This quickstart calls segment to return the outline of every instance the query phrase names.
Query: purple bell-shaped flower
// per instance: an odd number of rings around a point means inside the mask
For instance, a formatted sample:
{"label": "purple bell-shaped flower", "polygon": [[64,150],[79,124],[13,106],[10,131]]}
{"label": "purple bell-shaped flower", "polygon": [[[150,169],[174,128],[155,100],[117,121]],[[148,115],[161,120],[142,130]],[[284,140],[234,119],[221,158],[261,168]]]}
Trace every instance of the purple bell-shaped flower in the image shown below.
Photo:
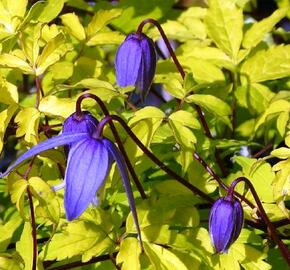
{"label": "purple bell-shaped flower", "polygon": [[209,223],[209,229],[211,240],[214,246],[217,253],[226,253],[231,244],[237,239],[241,231],[243,223],[243,209],[240,202],[236,199],[230,196],[226,196],[217,200],[212,207],[210,212]]}
{"label": "purple bell-shaped flower", "polygon": [[145,98],[149,90],[152,83],[155,72],[156,66],[156,57],[157,59],[154,43],[151,39],[144,34],[139,34],[133,33],[128,35],[123,43],[119,47],[116,55],[115,62],[117,81],[118,85],[122,87],[133,85],[140,91],[143,99]]}

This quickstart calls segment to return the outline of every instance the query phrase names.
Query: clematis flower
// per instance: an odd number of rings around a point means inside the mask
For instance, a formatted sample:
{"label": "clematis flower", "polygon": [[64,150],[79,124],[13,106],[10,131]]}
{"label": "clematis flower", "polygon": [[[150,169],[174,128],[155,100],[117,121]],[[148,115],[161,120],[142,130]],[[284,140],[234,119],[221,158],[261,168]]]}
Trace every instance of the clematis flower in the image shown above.
{"label": "clematis flower", "polygon": [[[86,112],[82,119],[83,123],[78,123],[79,129],[75,126],[74,114],[66,121],[63,134],[54,137],[42,142],[28,150],[17,159],[4,173],[0,173],[0,179],[5,176],[25,160],[30,158],[46,150],[63,145],[69,145],[70,147],[68,154],[67,164],[64,182],[60,185],[65,185],[64,200],[64,206],[66,214],[66,218],[70,221],[80,216],[86,209],[91,202],[95,200],[97,191],[103,184],[108,174],[113,161],[115,160],[120,172],[122,179],[137,230],[140,239],[140,232],[134,200],[130,184],[127,169],[123,157],[116,146],[108,139],[104,137],[96,130],[91,129],[97,122]],[[78,132],[78,130],[85,131],[87,132]],[[77,132],[72,132],[73,128]],[[71,132],[67,132],[70,128]]]}
{"label": "clematis flower", "polygon": [[221,253],[226,253],[231,244],[236,241],[241,231],[243,223],[243,210],[241,204],[237,199],[228,197],[219,198],[212,207],[210,212],[209,225],[209,229],[211,240],[215,248],[216,252]]}
{"label": "clematis flower", "polygon": [[116,55],[115,62],[117,81],[118,85],[123,87],[127,86],[134,85],[141,93],[143,100],[147,94],[152,83],[155,72],[156,66],[156,53],[153,41],[148,37],[144,34],[139,35],[134,33],[128,35],[123,43],[119,47]]}

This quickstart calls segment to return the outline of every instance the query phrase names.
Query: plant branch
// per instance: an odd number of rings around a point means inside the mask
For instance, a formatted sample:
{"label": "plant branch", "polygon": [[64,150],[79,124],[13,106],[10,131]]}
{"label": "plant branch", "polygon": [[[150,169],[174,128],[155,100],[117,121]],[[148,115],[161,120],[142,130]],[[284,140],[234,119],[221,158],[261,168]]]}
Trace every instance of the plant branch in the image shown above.
{"label": "plant branch", "polygon": [[[32,231],[33,245],[33,255],[32,270],[36,270],[37,264],[38,249],[37,248],[37,236],[36,225],[34,209],[32,194],[32,193],[28,184],[27,188],[27,192],[29,203],[30,212],[31,220]],[[31,170],[36,157],[34,156],[30,162],[28,167],[23,176],[23,177],[27,182],[28,176]]]}
{"label": "plant branch", "polygon": [[[125,160],[128,169],[137,188],[142,198],[142,199],[146,199],[146,195],[144,190],[140,182],[130,161],[125,149],[123,145],[120,137],[115,126],[111,121],[109,124],[112,131],[114,137],[117,143],[118,147],[122,154]],[[82,112],[81,108],[81,104],[84,99],[89,98],[94,99],[98,104],[103,112],[105,116],[109,116],[110,114],[108,110],[102,100],[94,94],[87,93],[82,95],[77,99],[76,106],[76,114],[81,117]]]}
{"label": "plant branch", "polygon": [[290,267],[290,253],[287,247],[279,237],[275,227],[269,219],[266,213],[257,193],[255,189],[250,180],[245,177],[239,177],[233,181],[228,191],[228,193],[231,197],[233,195],[235,186],[240,182],[245,182],[249,188],[256,202],[258,210],[260,214],[260,215],[266,224],[269,231],[269,233],[274,242],[278,245],[279,248],[281,253],[288,264]]}
{"label": "plant branch", "polygon": [[[176,55],[170,44],[170,43],[164,31],[158,21],[155,20],[151,18],[149,18],[144,20],[140,23],[136,32],[137,35],[141,36],[143,28],[147,23],[153,24],[158,30],[160,33],[175,65],[183,80],[185,77],[185,72],[183,68],[178,60]],[[200,121],[203,127],[205,133],[208,138],[213,139],[213,137],[211,133],[203,113],[201,108],[200,106],[195,104],[194,106],[197,113]],[[221,171],[224,176],[227,174],[226,170],[223,165],[220,156],[218,149],[215,149],[215,157],[217,161],[218,166],[219,166]]]}

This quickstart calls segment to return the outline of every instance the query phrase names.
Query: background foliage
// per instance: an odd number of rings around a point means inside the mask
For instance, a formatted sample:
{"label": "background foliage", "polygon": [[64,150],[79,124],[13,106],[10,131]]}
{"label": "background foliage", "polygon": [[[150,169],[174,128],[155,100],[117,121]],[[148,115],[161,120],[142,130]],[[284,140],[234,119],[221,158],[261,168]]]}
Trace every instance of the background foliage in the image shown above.
{"label": "background foliage", "polygon": [[[195,186],[216,199],[224,193],[191,154],[196,151],[222,176],[214,156],[215,148],[219,149],[226,169],[223,181],[229,184],[237,176],[247,176],[253,183],[271,221],[275,222],[285,243],[289,243],[289,226],[283,226],[289,217],[288,209],[290,190],[290,125],[289,121],[290,101],[290,61],[289,28],[289,1],[278,1],[272,10],[262,9],[259,1],[235,0],[194,1],[195,5],[185,5],[187,1],[153,0],[93,1],[89,3],[82,0],[50,0],[46,1],[0,0],[0,130],[1,172],[21,153],[48,137],[58,134],[64,119],[74,112],[76,99],[83,91],[98,95],[107,105],[111,113],[120,115],[129,125],[138,138],[165,163]],[[29,163],[24,164],[0,182],[0,269],[32,269],[32,242],[30,216],[26,192],[28,185],[33,195],[37,226],[38,251],[38,269],[53,269],[72,262],[89,264],[78,269],[169,269],[261,269],[282,269],[287,266],[265,230],[245,225],[239,238],[225,255],[215,255],[208,234],[208,213],[210,206],[153,164],[123,131],[118,127],[126,149],[149,198],[143,201],[134,187],[137,209],[144,242],[145,252],[141,254],[134,225],[118,172],[113,168],[100,195],[100,206],[90,208],[77,220],[69,223],[65,219],[63,205],[63,191],[53,192],[51,186],[60,183],[65,162],[63,149],[50,150],[37,157],[27,180],[22,177]],[[153,86],[145,105],[137,104],[135,110],[128,107],[128,97],[133,88],[119,88],[115,82],[114,58],[117,47],[128,33],[135,31],[141,20],[149,16],[160,21],[168,37],[176,42],[176,54],[187,73],[186,80],[182,80],[171,60],[166,58],[166,53],[160,54]],[[192,104],[200,105],[215,139],[206,138]],[[93,101],[84,101],[84,108],[89,110],[99,119],[103,116]],[[160,95],[161,87],[174,97],[183,101],[178,111],[176,99],[164,102]],[[246,218],[253,221],[257,218],[256,211],[243,203]],[[161,38],[154,27],[145,27],[148,35],[156,41]],[[237,190],[253,203],[249,191],[241,184]],[[45,96],[39,95],[41,87]],[[96,256],[101,261],[95,263]],[[111,136],[109,129],[106,136]]]}

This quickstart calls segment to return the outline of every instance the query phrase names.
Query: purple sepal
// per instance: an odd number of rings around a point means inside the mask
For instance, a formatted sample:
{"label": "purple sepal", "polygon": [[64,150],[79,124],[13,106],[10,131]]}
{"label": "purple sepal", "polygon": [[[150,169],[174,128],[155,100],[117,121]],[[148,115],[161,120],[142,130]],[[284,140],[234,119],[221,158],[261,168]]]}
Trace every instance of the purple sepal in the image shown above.
{"label": "purple sepal", "polygon": [[226,253],[231,244],[237,239],[241,231],[243,223],[243,210],[240,202],[236,199],[231,200],[227,198],[221,198],[216,201],[212,207],[210,212],[209,223],[209,229],[211,240],[214,246],[217,253]]}

